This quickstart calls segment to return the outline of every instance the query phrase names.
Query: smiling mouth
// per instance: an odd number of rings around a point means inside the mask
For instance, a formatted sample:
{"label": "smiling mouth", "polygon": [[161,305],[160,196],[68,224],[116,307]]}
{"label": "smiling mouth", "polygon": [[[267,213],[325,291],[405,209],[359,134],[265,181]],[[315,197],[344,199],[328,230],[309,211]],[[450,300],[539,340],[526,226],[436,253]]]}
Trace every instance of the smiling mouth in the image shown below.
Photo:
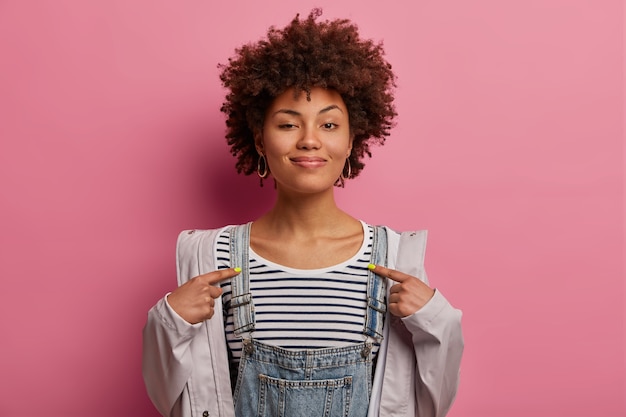
{"label": "smiling mouth", "polygon": [[316,168],[321,167],[325,165],[327,161],[323,158],[309,157],[299,157],[295,158],[289,158],[294,165],[306,168]]}

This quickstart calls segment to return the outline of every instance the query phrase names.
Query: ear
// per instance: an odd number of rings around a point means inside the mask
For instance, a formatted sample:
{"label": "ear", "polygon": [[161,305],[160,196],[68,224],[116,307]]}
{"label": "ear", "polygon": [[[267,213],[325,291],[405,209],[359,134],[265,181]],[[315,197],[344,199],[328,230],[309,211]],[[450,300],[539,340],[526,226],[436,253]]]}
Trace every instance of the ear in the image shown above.
{"label": "ear", "polygon": [[353,146],[354,135],[350,134],[349,142],[348,147],[347,153],[346,157],[349,157],[351,154]]}
{"label": "ear", "polygon": [[254,138],[255,146],[256,149],[259,154],[260,155],[264,154],[263,138],[262,131],[260,130],[255,130],[253,134],[254,134]]}

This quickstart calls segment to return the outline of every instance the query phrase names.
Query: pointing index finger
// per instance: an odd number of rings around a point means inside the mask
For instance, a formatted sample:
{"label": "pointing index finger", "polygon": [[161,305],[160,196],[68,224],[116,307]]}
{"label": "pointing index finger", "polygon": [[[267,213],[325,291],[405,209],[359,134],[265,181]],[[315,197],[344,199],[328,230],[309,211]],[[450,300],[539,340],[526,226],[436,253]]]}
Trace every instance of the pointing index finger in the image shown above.
{"label": "pointing index finger", "polygon": [[202,275],[202,277],[206,278],[206,283],[209,285],[213,285],[221,282],[234,276],[235,276],[241,272],[241,268],[237,267],[235,268],[231,268],[218,270]]}
{"label": "pointing index finger", "polygon": [[401,283],[405,281],[410,278],[415,278],[410,275],[403,273],[399,271],[384,267],[379,265],[369,264],[368,269],[372,270],[376,274],[380,276],[385,277],[397,282]]}

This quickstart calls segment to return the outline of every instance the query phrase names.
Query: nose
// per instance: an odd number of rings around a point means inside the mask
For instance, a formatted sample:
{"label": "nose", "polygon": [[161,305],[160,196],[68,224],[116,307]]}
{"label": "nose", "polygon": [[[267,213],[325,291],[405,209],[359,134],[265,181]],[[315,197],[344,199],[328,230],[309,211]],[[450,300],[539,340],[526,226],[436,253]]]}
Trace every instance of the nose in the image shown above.
{"label": "nose", "polygon": [[321,142],[314,128],[309,127],[305,127],[302,131],[302,135],[299,140],[297,144],[298,149],[310,150],[315,149],[319,149],[321,145]]}

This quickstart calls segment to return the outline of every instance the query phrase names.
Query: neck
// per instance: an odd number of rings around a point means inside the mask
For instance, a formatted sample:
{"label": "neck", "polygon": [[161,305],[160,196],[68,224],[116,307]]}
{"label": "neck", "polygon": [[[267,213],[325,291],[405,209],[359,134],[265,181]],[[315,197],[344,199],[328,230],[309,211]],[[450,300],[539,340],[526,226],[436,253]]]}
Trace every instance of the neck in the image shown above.
{"label": "neck", "polygon": [[357,221],[338,208],[334,198],[334,190],[331,189],[323,193],[315,194],[295,194],[278,191],[276,201],[272,209],[254,223],[273,235],[310,236],[334,234],[346,229],[346,225],[353,224]]}

